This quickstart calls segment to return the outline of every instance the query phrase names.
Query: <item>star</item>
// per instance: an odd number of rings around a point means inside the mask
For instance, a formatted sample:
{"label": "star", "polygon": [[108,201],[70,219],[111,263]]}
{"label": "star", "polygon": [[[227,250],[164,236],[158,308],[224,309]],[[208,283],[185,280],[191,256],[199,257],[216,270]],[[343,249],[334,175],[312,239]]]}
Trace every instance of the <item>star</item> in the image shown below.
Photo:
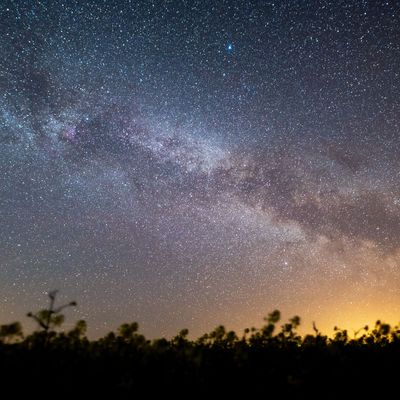
{"label": "star", "polygon": [[234,46],[232,42],[228,42],[226,45],[226,49],[227,53],[231,54],[234,50]]}

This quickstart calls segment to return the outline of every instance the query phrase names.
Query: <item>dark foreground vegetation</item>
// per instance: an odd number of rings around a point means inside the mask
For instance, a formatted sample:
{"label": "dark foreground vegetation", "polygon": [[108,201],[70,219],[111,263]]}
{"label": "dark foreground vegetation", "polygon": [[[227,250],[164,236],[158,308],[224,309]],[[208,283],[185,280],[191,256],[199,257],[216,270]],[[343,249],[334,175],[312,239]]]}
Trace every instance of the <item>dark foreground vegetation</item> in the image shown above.
{"label": "dark foreground vegetation", "polygon": [[333,399],[400,398],[400,329],[377,321],[372,329],[366,326],[350,337],[346,330],[336,329],[334,339],[322,335],[314,325],[314,334],[301,337],[295,332],[301,320],[295,316],[286,323],[280,324],[280,311],[274,311],[265,318],[265,324],[259,329],[247,329],[240,335],[221,326],[194,341],[187,339],[188,331],[184,330],[170,340],[165,339],[149,340],[139,333],[137,323],[126,323],[97,341],[85,338],[86,322],[78,321],[74,329],[67,332],[55,332],[65,320],[61,312],[64,308],[77,305],[73,302],[59,307],[55,306],[56,292],[51,292],[49,308],[28,316],[37,322],[39,330],[27,336],[23,335],[19,322],[0,326],[0,365],[1,393],[6,398],[85,398],[89,399],[108,398],[173,398],[260,398]]}

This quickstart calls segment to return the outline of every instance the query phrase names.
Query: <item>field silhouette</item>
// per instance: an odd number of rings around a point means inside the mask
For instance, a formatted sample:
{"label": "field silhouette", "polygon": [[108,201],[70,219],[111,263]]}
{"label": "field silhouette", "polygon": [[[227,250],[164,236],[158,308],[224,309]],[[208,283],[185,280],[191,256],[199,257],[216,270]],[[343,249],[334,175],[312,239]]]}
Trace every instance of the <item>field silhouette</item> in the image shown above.
{"label": "field silhouette", "polygon": [[122,324],[118,329],[97,340],[89,340],[86,336],[86,323],[81,319],[69,332],[56,331],[64,321],[62,309],[75,306],[75,302],[56,307],[56,291],[49,293],[49,308],[27,315],[36,321],[39,330],[24,336],[20,322],[0,326],[0,370],[2,394],[9,394],[14,398],[98,398],[121,399],[148,398],[243,398],[250,397],[264,399],[272,398],[325,399],[350,398],[356,399],[379,398],[398,398],[398,388],[400,353],[400,328],[377,321],[372,328],[365,326],[351,337],[346,330],[336,328],[332,339],[320,333],[314,323],[314,334],[301,337],[295,332],[301,321],[297,315],[282,325],[278,309],[269,313],[260,329],[246,329],[240,335],[221,326],[195,340],[188,340],[188,330],[184,329],[171,339],[148,340],[140,333],[137,322]]}

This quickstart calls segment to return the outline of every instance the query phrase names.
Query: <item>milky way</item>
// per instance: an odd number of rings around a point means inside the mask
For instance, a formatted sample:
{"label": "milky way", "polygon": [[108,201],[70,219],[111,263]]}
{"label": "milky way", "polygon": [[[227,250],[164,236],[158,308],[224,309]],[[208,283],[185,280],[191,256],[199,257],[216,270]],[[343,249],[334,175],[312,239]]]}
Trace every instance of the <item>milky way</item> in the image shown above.
{"label": "milky way", "polygon": [[107,1],[1,1],[0,13],[0,323],[24,318],[25,313],[43,306],[47,290],[59,288],[64,299],[77,299],[79,307],[68,312],[68,324],[81,317],[87,320],[93,337],[104,333],[127,321],[138,321],[144,334],[151,336],[172,335],[185,326],[196,336],[220,323],[237,330],[262,323],[262,317],[276,307],[287,317],[298,314],[304,318],[304,329],[309,329],[313,320],[324,330],[340,324],[354,329],[377,318],[398,323],[400,292],[400,103],[400,7],[397,2],[365,1],[184,1]]}

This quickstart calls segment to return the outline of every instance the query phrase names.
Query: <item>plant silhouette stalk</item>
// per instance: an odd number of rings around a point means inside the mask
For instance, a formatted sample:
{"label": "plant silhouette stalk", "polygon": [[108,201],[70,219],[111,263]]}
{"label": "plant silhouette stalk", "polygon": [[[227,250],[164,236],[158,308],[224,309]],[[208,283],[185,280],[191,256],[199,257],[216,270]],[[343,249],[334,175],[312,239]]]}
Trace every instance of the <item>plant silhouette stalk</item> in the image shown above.
{"label": "plant silhouette stalk", "polygon": [[74,301],[70,302],[55,308],[55,303],[58,290],[55,290],[48,293],[49,301],[49,308],[40,311],[34,314],[30,311],[27,316],[35,320],[38,325],[43,329],[44,339],[44,344],[46,345],[49,339],[49,333],[52,327],[58,326],[62,324],[64,320],[64,315],[61,314],[61,311],[68,307],[73,307],[78,304]]}

